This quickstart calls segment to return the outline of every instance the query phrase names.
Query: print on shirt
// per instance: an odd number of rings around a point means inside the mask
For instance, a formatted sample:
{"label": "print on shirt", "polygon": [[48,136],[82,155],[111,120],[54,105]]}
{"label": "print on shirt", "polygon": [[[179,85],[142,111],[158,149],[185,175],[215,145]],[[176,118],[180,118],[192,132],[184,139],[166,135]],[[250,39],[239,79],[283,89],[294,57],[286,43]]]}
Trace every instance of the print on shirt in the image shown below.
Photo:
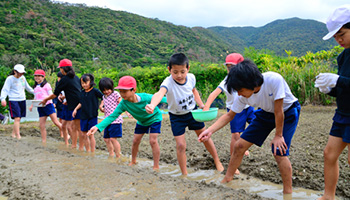
{"label": "print on shirt", "polygon": [[192,107],[192,106],[194,103],[194,96],[192,93],[191,95],[184,98],[183,96],[181,99],[177,99],[178,104],[176,110],[176,112],[186,111],[187,110]]}

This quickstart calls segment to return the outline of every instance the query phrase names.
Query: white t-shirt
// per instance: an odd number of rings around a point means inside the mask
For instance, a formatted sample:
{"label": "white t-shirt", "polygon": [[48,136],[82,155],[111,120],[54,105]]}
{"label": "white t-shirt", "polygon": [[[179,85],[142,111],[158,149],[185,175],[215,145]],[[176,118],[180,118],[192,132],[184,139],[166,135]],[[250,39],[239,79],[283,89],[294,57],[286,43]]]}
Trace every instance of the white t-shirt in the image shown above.
{"label": "white t-shirt", "polygon": [[[229,93],[225,84],[227,77],[228,76],[226,76],[223,81],[219,84],[218,88],[219,88],[225,93],[226,97],[226,108],[231,109],[232,103],[233,105],[234,100],[238,95],[239,94],[235,91],[232,91],[232,94]],[[249,106],[250,105],[246,105],[245,108],[248,108]]]}
{"label": "white t-shirt", "polygon": [[19,78],[16,78],[16,77],[12,75],[7,77],[4,84],[1,92],[1,96],[0,98],[1,100],[5,100],[7,96],[9,97],[9,101],[22,101],[26,100],[25,90],[26,90],[31,93],[34,94],[34,91],[32,87],[31,88],[23,75]]}
{"label": "white t-shirt", "polygon": [[186,78],[186,82],[184,84],[180,84],[175,81],[170,74],[162,83],[160,87],[164,87],[168,90],[166,94],[169,111],[173,114],[178,114],[182,115],[188,113],[195,108],[196,103],[194,97],[192,90],[195,88],[196,80],[194,75],[190,73],[188,73]]}
{"label": "white t-shirt", "polygon": [[244,108],[246,104],[254,107],[258,107],[262,109],[267,112],[274,113],[274,102],[279,99],[283,99],[283,110],[286,111],[297,99],[291,92],[289,87],[285,80],[280,74],[273,72],[267,72],[263,74],[264,81],[261,86],[260,91],[254,94],[250,98],[246,98],[242,96],[238,96],[234,101],[233,105],[230,109],[236,113],[240,113]]}

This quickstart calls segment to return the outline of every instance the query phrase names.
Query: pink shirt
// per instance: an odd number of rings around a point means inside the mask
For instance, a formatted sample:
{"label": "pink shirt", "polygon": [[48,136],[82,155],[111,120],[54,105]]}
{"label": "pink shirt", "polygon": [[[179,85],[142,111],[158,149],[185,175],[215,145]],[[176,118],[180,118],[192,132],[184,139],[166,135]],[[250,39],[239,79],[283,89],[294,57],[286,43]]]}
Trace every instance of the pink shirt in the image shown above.
{"label": "pink shirt", "polygon": [[[120,94],[117,92],[115,91],[108,96],[103,96],[104,107],[104,111],[105,117],[107,117],[114,112],[114,111],[118,105],[119,104],[118,99],[121,98]],[[121,115],[110,124],[119,124],[123,123],[123,119]]]}
{"label": "pink shirt", "polygon": [[[43,86],[45,87],[40,87],[42,86],[38,85],[34,88],[34,95],[35,95],[34,99],[37,100],[42,100],[46,98],[48,96],[52,94],[52,89],[50,84],[48,83],[47,83]],[[53,100],[48,100],[50,101],[47,101],[46,105],[47,105],[53,102],[51,101]]]}

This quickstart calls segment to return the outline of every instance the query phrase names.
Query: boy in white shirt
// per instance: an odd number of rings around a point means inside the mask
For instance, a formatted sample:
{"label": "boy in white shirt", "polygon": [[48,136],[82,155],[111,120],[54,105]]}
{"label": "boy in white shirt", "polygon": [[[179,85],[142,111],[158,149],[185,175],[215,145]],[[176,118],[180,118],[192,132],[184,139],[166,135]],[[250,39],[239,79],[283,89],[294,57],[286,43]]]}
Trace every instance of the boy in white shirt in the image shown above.
{"label": "boy in white shirt", "polygon": [[232,180],[235,172],[241,163],[246,150],[254,144],[261,146],[272,130],[276,128],[275,136],[271,142],[272,151],[280,171],[283,183],[283,193],[287,194],[292,193],[292,167],[288,158],[291,141],[296,129],[300,113],[300,105],[297,100],[291,92],[289,87],[281,75],[274,72],[267,72],[262,74],[254,63],[246,59],[230,70],[226,83],[228,92],[238,91],[238,97],[234,101],[229,112],[219,118],[215,123],[199,135],[198,141],[204,142],[208,140],[212,134],[222,128],[234,118],[236,114],[241,112],[247,104],[254,107],[260,107],[255,113],[256,117],[242,134],[240,139],[236,141],[226,174],[222,182],[225,183]]}
{"label": "boy in white shirt", "polygon": [[[161,85],[159,91],[155,93],[150,104],[145,107],[148,113],[153,113],[154,109],[166,94],[169,111],[169,116],[170,118],[172,131],[176,141],[177,158],[183,175],[187,175],[187,169],[186,164],[187,160],[186,155],[186,142],[184,133],[186,127],[196,132],[197,136],[205,130],[205,126],[203,122],[198,122],[194,120],[191,111],[195,108],[196,102],[202,109],[204,105],[195,86],[196,82],[195,76],[188,72],[190,68],[188,58],[182,53],[178,53],[171,56],[168,66],[168,70],[171,75],[166,78]],[[213,141],[210,139],[203,143],[212,156],[217,170],[222,172],[224,169],[219,158]]]}

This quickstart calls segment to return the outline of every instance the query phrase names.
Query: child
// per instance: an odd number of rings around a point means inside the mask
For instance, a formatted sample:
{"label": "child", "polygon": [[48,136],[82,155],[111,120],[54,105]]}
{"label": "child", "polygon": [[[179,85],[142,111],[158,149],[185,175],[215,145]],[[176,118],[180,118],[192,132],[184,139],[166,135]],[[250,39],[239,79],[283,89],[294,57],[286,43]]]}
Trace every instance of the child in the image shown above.
{"label": "child", "polygon": [[[195,108],[196,103],[203,109],[204,105],[200,98],[199,94],[196,88],[195,89],[196,80],[194,75],[189,73],[188,72],[190,68],[188,58],[182,53],[178,53],[171,56],[168,66],[168,70],[171,75],[166,78],[161,85],[159,91],[155,93],[150,104],[146,106],[147,113],[152,113],[166,93],[166,95],[169,107],[169,113],[172,131],[176,141],[177,158],[183,175],[187,175],[187,169],[186,164],[187,160],[186,155],[186,142],[184,133],[187,126],[191,130],[195,130],[196,134],[198,135],[204,131],[205,127],[204,123],[195,121],[190,111]],[[216,149],[212,140],[203,143],[212,156],[215,164],[218,171],[223,171],[224,169],[218,157]]]}
{"label": "child", "polygon": [[4,108],[6,105],[6,97],[9,96],[9,107],[11,118],[14,119],[14,123],[13,127],[12,136],[14,138],[21,139],[20,132],[20,122],[21,118],[26,116],[26,101],[25,90],[33,94],[34,94],[33,88],[31,88],[23,75],[25,73],[25,67],[21,64],[16,64],[13,71],[11,72],[10,76],[6,78],[5,82],[1,91],[1,97],[0,95],[1,104]]}
{"label": "child", "polygon": [[[75,108],[79,102],[79,96],[81,87],[80,83],[80,79],[76,76],[74,70],[72,66],[72,62],[68,59],[64,59],[59,62],[60,73],[61,72],[63,76],[58,83],[54,91],[54,93],[44,99],[40,104],[45,105],[48,100],[53,99],[60,95],[63,90],[65,93],[65,97],[67,101],[67,110],[64,111],[64,120],[62,124],[62,130],[68,129],[71,137],[72,143],[71,148],[77,148],[77,140],[78,134],[81,138],[80,130],[80,113],[79,111],[73,119],[72,113]],[[68,144],[68,134],[63,132],[64,136],[65,143]],[[83,144],[80,144],[79,148],[81,151],[84,147]]]}
{"label": "child", "polygon": [[[230,123],[230,127],[232,135],[231,134],[230,152],[230,156],[232,153],[234,144],[240,138],[240,133],[245,130],[246,122],[250,123],[255,117],[254,112],[254,108],[248,105],[247,105],[244,110],[236,115],[234,119]],[[223,92],[226,94],[226,103],[227,111],[229,112],[234,99],[238,96],[236,91],[233,91],[232,94],[229,93],[225,84],[227,77],[227,75],[216,89],[210,94],[204,107],[203,111],[209,110],[210,106],[219,94]],[[229,74],[229,70],[240,62],[244,60],[243,56],[238,53],[231,53],[226,58],[226,62],[223,64],[227,67],[227,71]],[[249,151],[246,151],[245,154],[247,156],[249,155]],[[239,174],[238,168],[234,174]]]}
{"label": "child", "polygon": [[[119,104],[122,99],[119,93],[115,91],[113,85],[114,85],[113,81],[109,78],[102,78],[99,83],[99,87],[100,91],[104,94],[102,98],[103,99],[101,103],[100,109],[103,113],[104,111],[105,118],[112,114],[113,112]],[[123,119],[121,115],[109,125],[105,128],[104,133],[104,140],[106,144],[109,154],[109,156],[113,157],[115,155],[118,159],[120,156],[120,151],[121,153],[120,145],[116,138],[122,138],[122,127]]]}
{"label": "child", "polygon": [[292,167],[288,158],[291,141],[298,123],[300,111],[300,105],[291,92],[289,87],[281,75],[274,72],[267,72],[262,74],[254,63],[246,59],[230,70],[226,83],[228,92],[237,91],[239,96],[235,98],[230,111],[222,116],[211,126],[201,134],[199,135],[198,140],[204,142],[208,140],[212,134],[222,128],[234,118],[236,114],[241,112],[247,104],[259,108],[255,113],[256,117],[243,132],[240,138],[236,141],[226,174],[222,182],[225,183],[232,180],[235,172],[241,163],[245,152],[248,148],[254,144],[261,146],[272,130],[275,128],[276,133],[271,143],[272,151],[280,171],[283,183],[283,193],[288,194],[292,193]]}
{"label": "child", "polygon": [[[67,106],[63,104],[62,100],[59,99],[59,97],[57,97],[53,99],[53,103],[56,109],[57,113],[57,118],[58,118],[60,123],[62,124],[63,120],[63,109],[65,108],[62,108]],[[63,76],[61,72],[58,72],[57,75],[57,80],[55,84],[55,86],[56,88],[59,81],[60,81]],[[63,139],[63,130],[60,131],[60,135]],[[65,131],[67,131],[66,129]]]}
{"label": "child", "polygon": [[[145,109],[145,106],[151,102],[152,96],[151,94],[141,93],[136,93],[136,88],[137,86],[136,81],[133,77],[129,76],[125,76],[119,79],[118,86],[115,88],[120,90],[120,94],[123,99],[119,104],[113,113],[106,118],[100,123],[96,126],[92,127],[88,133],[88,135],[93,134],[98,130],[101,131],[113,122],[121,114],[126,111],[130,113],[137,121],[136,125],[135,130],[132,147],[132,159],[128,166],[136,165],[136,159],[140,142],[145,133],[149,133],[149,140],[152,150],[154,164],[153,167],[154,170],[158,170],[159,168],[160,151],[157,137],[160,133],[161,127],[162,115],[158,106],[153,114],[148,114]],[[166,103],[166,98],[162,98],[162,103]]]}
{"label": "child", "polygon": [[92,86],[96,85],[93,78],[95,77],[91,74],[84,74],[81,78],[81,84],[83,89],[80,94],[80,103],[77,105],[72,114],[74,118],[79,109],[81,110],[80,119],[80,125],[82,133],[83,134],[81,143],[84,144],[87,152],[91,151],[93,153],[95,150],[96,142],[93,134],[87,137],[87,131],[98,123],[97,122],[99,103],[98,98],[102,98],[103,94],[97,89]]}
{"label": "child", "polygon": [[[54,124],[59,128],[61,133],[61,124],[58,120],[56,114],[55,109],[51,100],[47,101],[46,105],[43,107],[39,107],[37,108],[39,115],[39,123],[41,134],[43,144],[44,143],[46,143],[46,138],[47,134],[45,125],[46,123],[47,117],[49,116]],[[34,77],[35,81],[34,88],[34,99],[37,100],[42,100],[46,97],[52,94],[52,89],[49,83],[48,84],[45,78],[45,73],[43,70],[39,69],[34,72]],[[32,111],[33,105],[33,103],[28,110]]]}
{"label": "child", "polygon": [[[338,158],[347,145],[350,151],[350,104],[349,105],[350,99],[350,45],[350,5],[346,5],[336,9],[329,17],[326,23],[329,33],[322,39],[327,40],[334,36],[337,43],[343,47],[344,47],[344,51],[337,57],[338,67],[338,74],[324,73],[319,74],[316,78],[315,87],[318,87],[321,92],[336,97],[337,108],[333,118],[333,122],[327,144],[324,150],[324,176],[325,186],[324,195],[320,199],[335,199],[336,187],[339,176]],[[350,152],[348,154],[348,161],[350,165]]]}

